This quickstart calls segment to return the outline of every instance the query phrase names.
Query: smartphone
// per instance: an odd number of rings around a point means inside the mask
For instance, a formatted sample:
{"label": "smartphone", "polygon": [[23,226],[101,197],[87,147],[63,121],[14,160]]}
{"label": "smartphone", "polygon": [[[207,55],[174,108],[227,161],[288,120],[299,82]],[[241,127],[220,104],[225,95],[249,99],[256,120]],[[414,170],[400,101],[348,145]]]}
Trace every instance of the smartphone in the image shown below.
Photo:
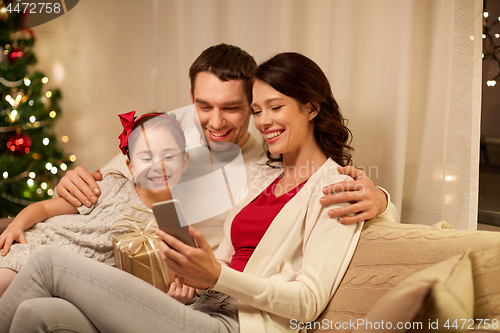
{"label": "smartphone", "polygon": [[159,228],[169,234],[186,244],[195,247],[197,247],[195,242],[189,233],[182,211],[182,207],[180,201],[174,199],[166,201],[152,204],[152,209]]}

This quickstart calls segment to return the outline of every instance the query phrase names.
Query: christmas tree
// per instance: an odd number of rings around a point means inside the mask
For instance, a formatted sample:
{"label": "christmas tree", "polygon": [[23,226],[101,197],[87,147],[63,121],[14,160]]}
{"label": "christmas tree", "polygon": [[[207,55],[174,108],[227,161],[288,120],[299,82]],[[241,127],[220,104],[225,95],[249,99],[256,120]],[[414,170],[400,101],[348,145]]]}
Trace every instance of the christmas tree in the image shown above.
{"label": "christmas tree", "polygon": [[[6,12],[4,2],[0,1],[0,94],[2,98],[0,102],[0,217],[14,216],[27,205],[33,202],[47,199],[52,196],[54,187],[69,165],[76,158],[72,155],[68,157],[63,154],[55,134],[51,131],[54,123],[61,115],[59,104],[62,95],[58,89],[48,89],[49,78],[39,71],[32,70],[37,61],[33,51],[35,40],[33,32],[23,26],[25,17],[22,13]],[[64,136],[60,139],[65,142],[69,139]]]}

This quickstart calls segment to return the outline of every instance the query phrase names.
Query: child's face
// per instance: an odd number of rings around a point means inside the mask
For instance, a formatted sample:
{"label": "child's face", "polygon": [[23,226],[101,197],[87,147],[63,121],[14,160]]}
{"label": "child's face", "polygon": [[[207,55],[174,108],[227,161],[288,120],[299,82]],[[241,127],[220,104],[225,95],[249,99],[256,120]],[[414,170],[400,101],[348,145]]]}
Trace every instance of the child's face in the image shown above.
{"label": "child's face", "polygon": [[[182,174],[187,168],[189,157],[188,153],[183,154],[172,134],[163,127],[155,129],[145,129],[146,137],[141,133],[136,142],[130,154],[130,161],[127,160],[127,164],[132,174],[136,179],[136,184],[142,188],[158,190],[172,188],[179,182]],[[135,130],[142,131],[140,127]]]}

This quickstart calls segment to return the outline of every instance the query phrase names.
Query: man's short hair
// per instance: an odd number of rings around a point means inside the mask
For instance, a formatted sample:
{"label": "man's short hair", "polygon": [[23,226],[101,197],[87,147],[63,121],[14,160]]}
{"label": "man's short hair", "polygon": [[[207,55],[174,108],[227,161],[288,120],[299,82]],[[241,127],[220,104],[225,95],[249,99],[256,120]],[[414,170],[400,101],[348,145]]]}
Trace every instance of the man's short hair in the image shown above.
{"label": "man's short hair", "polygon": [[196,59],[191,66],[189,72],[191,87],[191,92],[194,96],[194,87],[197,74],[201,72],[208,72],[214,74],[219,80],[224,81],[239,79],[244,80],[244,87],[247,97],[248,103],[252,102],[252,86],[254,74],[257,68],[257,64],[253,57],[245,51],[236,46],[222,43],[217,45],[212,46],[203,51]]}

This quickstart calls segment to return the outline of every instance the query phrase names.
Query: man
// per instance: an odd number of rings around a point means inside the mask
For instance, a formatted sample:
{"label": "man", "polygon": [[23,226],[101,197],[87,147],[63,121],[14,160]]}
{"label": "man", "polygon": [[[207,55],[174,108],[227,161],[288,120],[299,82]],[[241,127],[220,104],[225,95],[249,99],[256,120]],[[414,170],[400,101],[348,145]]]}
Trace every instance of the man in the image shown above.
{"label": "man", "polygon": [[[191,100],[196,107],[205,138],[209,146],[213,143],[235,143],[241,148],[248,175],[254,165],[265,164],[266,159],[262,144],[248,132],[251,112],[253,74],[257,66],[255,60],[246,52],[235,46],[224,44],[220,44],[204,50],[193,63],[189,72],[191,87]],[[329,211],[330,218],[339,217],[341,223],[349,224],[373,218],[380,215],[385,219],[396,221],[396,209],[389,199],[389,194],[379,188],[361,171],[349,166],[338,169],[342,173],[351,175],[356,181],[333,184],[324,188],[325,195],[320,201],[322,205],[341,202],[349,202],[354,203],[348,206]],[[119,155],[98,171],[92,174],[80,166],[67,173],[56,187],[57,193],[76,206],[84,205],[89,207],[98,200],[99,188],[96,182],[112,170],[118,171],[131,178],[126,168],[123,155]],[[217,246],[222,236],[221,227],[227,214],[225,213],[194,225],[203,233],[213,248]]]}

